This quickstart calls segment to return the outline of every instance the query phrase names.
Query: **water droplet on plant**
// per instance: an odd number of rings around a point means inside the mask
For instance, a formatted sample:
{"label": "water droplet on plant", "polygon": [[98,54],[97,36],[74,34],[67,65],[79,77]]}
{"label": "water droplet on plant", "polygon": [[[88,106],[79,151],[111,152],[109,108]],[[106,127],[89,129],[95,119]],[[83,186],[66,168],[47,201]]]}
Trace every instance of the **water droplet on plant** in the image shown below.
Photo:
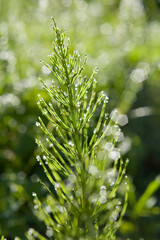
{"label": "water droplet on plant", "polygon": [[107,202],[107,199],[105,195],[100,195],[99,201],[103,204]]}
{"label": "water droplet on plant", "polygon": [[31,235],[32,235],[34,231],[31,227],[28,231],[28,234]]}
{"label": "water droplet on plant", "polygon": [[116,141],[119,142],[121,142],[124,138],[124,134],[121,132],[116,132],[114,136]]}
{"label": "water droplet on plant", "polygon": [[96,127],[93,132],[95,135],[96,131]]}
{"label": "water droplet on plant", "polygon": [[117,122],[120,126],[123,126],[127,124],[128,123],[128,119],[127,115],[122,114],[118,117]]}
{"label": "water droplet on plant", "polygon": [[58,187],[59,189],[60,187],[59,183],[55,182],[54,185],[56,191]]}
{"label": "water droplet on plant", "polygon": [[47,230],[46,233],[47,237],[52,237],[53,235],[53,230],[51,228]]}
{"label": "water droplet on plant", "polygon": [[106,143],[104,148],[108,151],[109,151],[113,148],[113,144],[110,142],[108,142]]}
{"label": "water droplet on plant", "polygon": [[98,68],[96,67],[93,72],[96,73],[98,72]]}
{"label": "water droplet on plant", "polygon": [[36,125],[37,127],[41,125],[40,124],[37,120],[36,122]]}
{"label": "water droplet on plant", "polygon": [[38,209],[38,205],[34,205],[34,209],[38,210],[36,209]]}
{"label": "water droplet on plant", "polygon": [[108,136],[112,134],[112,126],[104,126],[103,131],[104,132],[105,131],[106,132],[106,136]]}
{"label": "water droplet on plant", "polygon": [[74,147],[74,143],[70,140],[68,141],[68,145],[72,146],[73,147]]}
{"label": "water droplet on plant", "polygon": [[110,183],[110,187],[111,186],[115,185],[115,181],[111,181]]}
{"label": "water droplet on plant", "polygon": [[110,116],[111,120],[115,122],[116,124],[118,119],[118,118],[120,114],[118,110],[116,109],[115,109],[111,112]]}
{"label": "water droplet on plant", "polygon": [[42,113],[45,115],[47,114],[47,110],[45,108]]}
{"label": "water droplet on plant", "polygon": [[79,108],[80,106],[80,102],[78,100],[77,105]]}
{"label": "water droplet on plant", "polygon": [[38,195],[34,192],[33,191],[32,196],[35,196]]}
{"label": "water droplet on plant", "polygon": [[112,169],[108,169],[107,174],[109,178],[116,176],[115,175],[115,170],[111,168]]}
{"label": "water droplet on plant", "polygon": [[109,218],[109,220],[113,222],[114,221],[117,219],[118,213],[115,211],[114,211]]}
{"label": "water droplet on plant", "polygon": [[96,166],[89,166],[89,168],[88,172],[93,175],[96,175],[98,172],[98,170]]}
{"label": "water droplet on plant", "polygon": [[119,153],[118,149],[116,149],[112,150],[109,154],[109,156],[113,161],[114,159],[114,161],[119,159],[120,157],[120,151]]}
{"label": "water droplet on plant", "polygon": [[116,206],[116,209],[119,211],[121,208],[118,206]]}
{"label": "water droplet on plant", "polygon": [[40,161],[40,156],[38,154],[36,157],[37,161]]}

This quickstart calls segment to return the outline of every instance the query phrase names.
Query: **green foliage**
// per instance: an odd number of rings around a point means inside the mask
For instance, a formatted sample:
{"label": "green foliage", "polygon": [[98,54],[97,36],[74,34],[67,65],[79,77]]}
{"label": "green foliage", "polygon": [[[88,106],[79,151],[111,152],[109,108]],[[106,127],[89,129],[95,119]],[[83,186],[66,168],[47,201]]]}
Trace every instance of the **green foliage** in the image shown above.
{"label": "green foliage", "polygon": [[[132,1],[124,0],[47,0],[26,1],[14,0],[0,1],[0,106],[0,131],[1,135],[0,142],[0,225],[3,235],[13,240],[17,235],[24,239],[24,233],[30,226],[44,233],[44,223],[36,221],[33,211],[31,192],[37,192],[42,202],[46,192],[40,188],[40,184],[34,184],[37,178],[37,174],[43,179],[43,173],[40,166],[36,166],[35,155],[39,154],[34,139],[35,135],[40,133],[34,124],[37,118],[38,111],[36,103],[38,91],[44,97],[45,101],[49,102],[48,95],[39,90],[38,76],[42,73],[46,77],[50,76],[46,68],[41,66],[37,60],[47,55],[50,50],[48,40],[53,35],[48,26],[50,21],[49,16],[54,15],[60,25],[67,29],[72,41],[71,48],[76,49],[83,55],[87,51],[89,58],[88,65],[83,73],[89,75],[93,66],[98,66],[99,70],[98,82],[96,88],[96,92],[104,90],[110,98],[110,103],[107,107],[107,113],[118,105],[123,113],[127,113],[129,120],[129,124],[123,128],[125,135],[124,141],[119,144],[123,157],[131,160],[128,166],[128,174],[131,179],[128,208],[125,220],[117,235],[125,238],[138,239],[142,238],[146,240],[159,239],[159,207],[158,202],[159,190],[149,199],[139,215],[134,220],[132,216],[135,204],[142,195],[147,186],[159,173],[160,166],[159,161],[160,152],[159,143],[160,130],[159,126],[160,118],[159,104],[160,100],[160,61],[159,57],[160,47],[160,37],[159,6],[158,1],[136,0]],[[98,119],[97,113],[95,114],[95,123]],[[132,229],[127,227],[132,225]]]}
{"label": "green foliage", "polygon": [[[148,204],[148,207],[149,209],[151,204],[151,207],[154,200],[152,199],[151,198],[155,192],[159,189],[160,185],[160,176],[156,177],[156,179],[149,183],[145,191],[138,201],[135,205],[133,211],[134,217],[138,217],[137,216],[142,214],[144,209],[144,213],[145,215],[145,211],[144,208],[147,202],[147,200],[148,202],[147,206]],[[149,201],[148,200],[150,199],[152,201]]]}
{"label": "green foliage", "polygon": [[[116,142],[120,139],[122,135],[119,124],[124,125],[125,116],[118,114],[118,111],[113,110],[110,120],[105,112],[108,97],[102,92],[97,96],[95,91],[96,87],[96,81],[95,77],[97,69],[94,70],[90,77],[83,76],[83,72],[87,58],[87,56],[82,64],[78,50],[70,52],[70,39],[65,37],[65,33],[61,31],[53,20],[54,24],[53,27],[56,37],[53,43],[53,53],[49,56],[50,64],[43,63],[49,70],[53,74],[55,81],[48,87],[41,78],[44,89],[50,97],[51,102],[47,103],[44,98],[39,95],[38,105],[42,113],[48,120],[47,126],[40,116],[36,125],[41,128],[46,137],[45,141],[36,139],[37,143],[41,149],[43,156],[37,156],[37,160],[42,167],[51,185],[49,186],[39,179],[38,180],[47,191],[48,194],[44,203],[40,201],[36,193],[33,193],[35,207],[38,217],[44,222],[47,227],[46,236],[51,238],[53,235],[56,240],[61,239],[101,239],[111,240],[115,239],[115,234],[120,225],[127,206],[128,190],[126,189],[125,199],[123,205],[118,190],[124,177],[126,178],[125,184],[127,189],[127,178],[125,175],[126,168],[128,161],[124,163],[121,159],[119,149],[115,147]],[[30,228],[27,234],[28,239],[46,239],[34,230]],[[97,123],[93,122],[95,113],[99,115]]]}
{"label": "green foliage", "polygon": [[[154,194],[159,189],[160,185],[160,179],[158,175],[154,180],[149,183],[144,192],[137,200],[137,198],[135,194],[134,187],[130,180],[129,181],[129,200],[128,198],[129,206],[130,218],[126,218],[123,222],[120,228],[120,231],[125,235],[127,232],[131,239],[133,235],[138,237],[138,231],[144,231],[144,227],[143,222],[146,218],[150,224],[150,228],[159,228],[159,219],[160,209],[155,205],[157,201],[158,200]],[[154,217],[158,222],[156,223],[150,223],[149,220],[150,216]],[[147,231],[145,228],[146,233],[150,234],[150,230],[148,227]]]}

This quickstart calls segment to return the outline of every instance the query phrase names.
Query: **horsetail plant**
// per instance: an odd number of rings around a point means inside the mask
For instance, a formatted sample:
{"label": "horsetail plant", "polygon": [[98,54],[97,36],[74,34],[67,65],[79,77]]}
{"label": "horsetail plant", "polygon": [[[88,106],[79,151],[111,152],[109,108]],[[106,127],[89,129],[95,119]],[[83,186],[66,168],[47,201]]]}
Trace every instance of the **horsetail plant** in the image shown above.
{"label": "horsetail plant", "polygon": [[[83,75],[83,71],[86,64],[87,56],[81,64],[80,56],[77,50],[71,54],[70,45],[70,39],[66,37],[65,32],[61,31],[53,19],[53,27],[56,37],[53,43],[53,53],[49,56],[50,64],[42,62],[49,70],[54,79],[49,87],[41,78],[44,91],[50,96],[51,102],[47,102],[39,95],[38,105],[42,113],[48,121],[49,125],[45,124],[43,118],[39,117],[39,121],[35,123],[43,132],[46,137],[44,141],[35,140],[42,152],[42,156],[37,156],[37,160],[43,168],[46,175],[50,183],[50,187],[40,179],[38,180],[48,192],[45,202],[41,202],[36,193],[33,193],[35,207],[38,217],[46,224],[46,236],[43,236],[34,229],[29,229],[26,236],[30,240],[36,239],[43,240],[47,239],[66,240],[101,240],[112,240],[116,239],[115,234],[120,225],[127,206],[128,190],[127,178],[125,173],[128,160],[124,163],[121,158],[119,149],[116,147],[116,143],[122,139],[123,135],[119,126],[123,121],[124,115],[117,115],[118,113],[115,109],[110,116],[105,113],[108,101],[108,97],[102,92],[98,95],[96,92],[96,81],[95,77],[97,70],[96,68],[89,78]],[[125,196],[122,204],[118,188],[122,184],[125,189]],[[95,116],[99,116],[95,122]]]}

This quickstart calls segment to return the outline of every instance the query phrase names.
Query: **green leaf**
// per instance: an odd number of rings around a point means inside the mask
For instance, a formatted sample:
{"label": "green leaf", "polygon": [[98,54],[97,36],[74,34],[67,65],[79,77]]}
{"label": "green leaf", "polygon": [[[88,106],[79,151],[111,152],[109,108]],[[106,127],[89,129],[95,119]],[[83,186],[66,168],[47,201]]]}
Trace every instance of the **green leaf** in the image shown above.
{"label": "green leaf", "polygon": [[134,209],[133,215],[136,217],[142,214],[143,211],[145,207],[145,205],[148,199],[159,189],[160,185],[160,176],[157,176],[156,179],[151,182],[150,182],[145,191],[136,204],[134,208]]}

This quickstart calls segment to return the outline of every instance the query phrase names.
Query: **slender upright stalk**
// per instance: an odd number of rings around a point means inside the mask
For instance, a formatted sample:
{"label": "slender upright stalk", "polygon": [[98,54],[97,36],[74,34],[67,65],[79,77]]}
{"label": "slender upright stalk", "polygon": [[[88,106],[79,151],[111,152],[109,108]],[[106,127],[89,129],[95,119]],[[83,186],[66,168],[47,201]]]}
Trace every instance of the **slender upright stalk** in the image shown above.
{"label": "slender upright stalk", "polygon": [[[82,64],[78,51],[70,52],[70,41],[66,38],[65,33],[60,30],[53,19],[53,27],[56,37],[53,43],[53,52],[49,57],[51,64],[42,63],[48,68],[56,80],[49,88],[41,79],[45,91],[47,92],[51,99],[51,103],[47,103],[40,95],[38,105],[42,113],[48,120],[53,127],[54,133],[45,125],[43,118],[39,117],[39,121],[35,124],[40,127],[46,136],[46,141],[42,142],[37,139],[36,141],[43,153],[43,157],[37,156],[37,160],[42,166],[50,183],[54,186],[55,192],[43,182],[39,180],[48,193],[45,203],[41,203],[36,194],[33,192],[35,206],[38,217],[43,220],[47,227],[46,237],[42,236],[34,230],[30,229],[27,235],[28,240],[38,239],[43,240],[53,236],[55,240],[76,240],[81,239],[85,240],[102,239],[111,240],[115,239],[115,233],[119,226],[127,205],[127,192],[123,208],[121,205],[117,190],[121,183],[125,174],[126,164],[120,158],[120,152],[115,146],[118,135],[121,131],[113,116],[110,120],[105,112],[108,98],[102,91],[98,96],[96,90],[96,82],[95,77],[97,70],[96,68],[89,78],[83,76],[83,70],[85,66],[87,57]],[[95,120],[94,113],[101,109],[97,123]],[[55,105],[53,100],[57,102],[58,110],[55,109]],[[92,119],[92,125],[89,123]]]}

